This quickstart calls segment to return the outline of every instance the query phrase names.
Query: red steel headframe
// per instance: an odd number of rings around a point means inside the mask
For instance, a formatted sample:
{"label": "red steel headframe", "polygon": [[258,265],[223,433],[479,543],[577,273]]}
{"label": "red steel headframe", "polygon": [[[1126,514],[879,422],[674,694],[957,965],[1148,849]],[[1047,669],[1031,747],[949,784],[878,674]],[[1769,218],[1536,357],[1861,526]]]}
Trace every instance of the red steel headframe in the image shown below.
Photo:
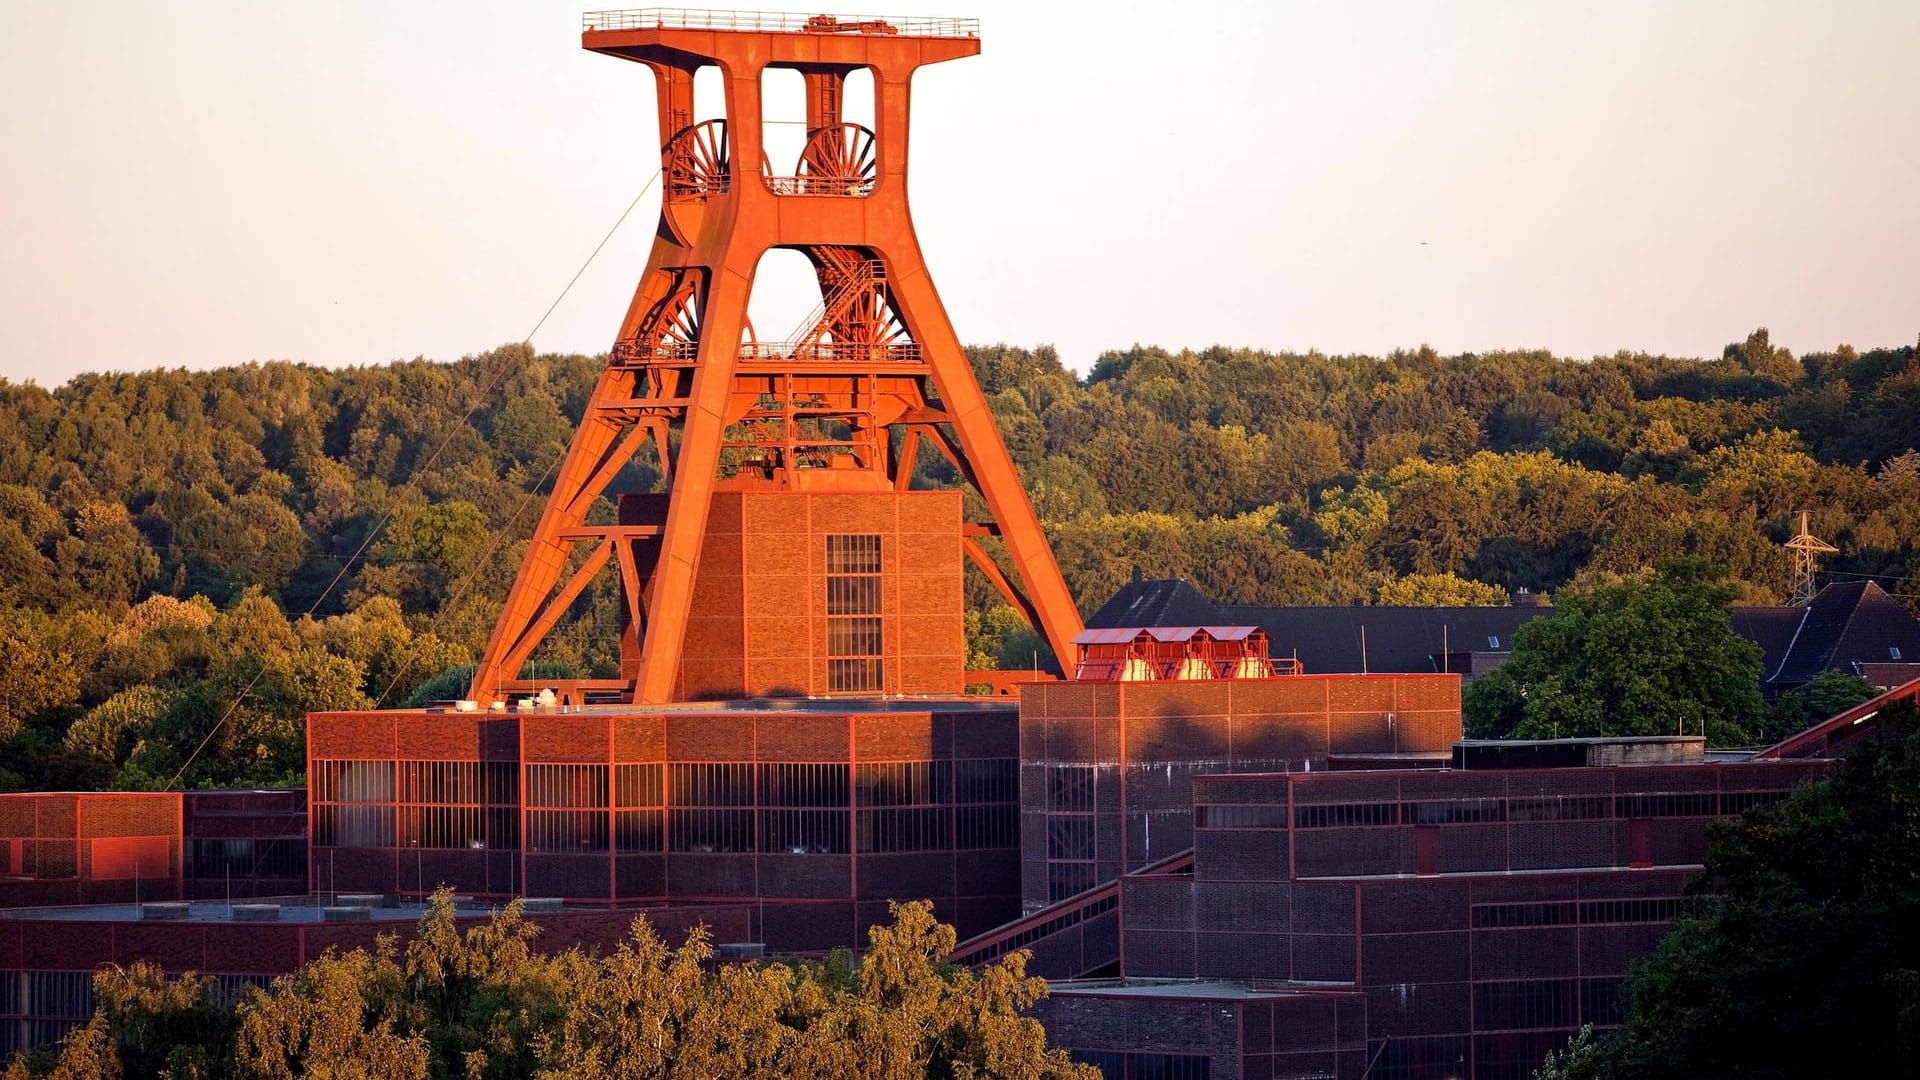
{"label": "red steel headframe", "polygon": [[[656,76],[663,165],[662,217],[650,257],[468,693],[484,703],[527,688],[518,673],[533,651],[608,561],[617,562],[640,643],[639,666],[617,688],[636,703],[663,703],[673,698],[711,494],[723,488],[848,491],[906,489],[920,441],[931,443],[981,492],[994,520],[968,530],[1002,537],[1016,574],[1002,575],[971,535],[964,550],[1067,660],[1082,622],[927,270],[910,217],[906,188],[910,79],[919,66],[977,54],[977,29],[970,20],[863,20],[706,12],[645,11],[589,14],[583,47],[643,64]],[[815,269],[823,299],[794,340],[762,344],[747,319],[747,300],[761,256],[776,246],[803,252]],[[651,440],[669,491],[664,526],[588,526],[586,513],[626,462]],[[797,163],[771,163],[762,149],[761,78],[768,67],[798,70],[805,81],[808,139]],[[860,68],[873,74],[876,130],[843,121],[844,81]],[[694,121],[693,75],[710,64],[723,76],[727,120]]]}

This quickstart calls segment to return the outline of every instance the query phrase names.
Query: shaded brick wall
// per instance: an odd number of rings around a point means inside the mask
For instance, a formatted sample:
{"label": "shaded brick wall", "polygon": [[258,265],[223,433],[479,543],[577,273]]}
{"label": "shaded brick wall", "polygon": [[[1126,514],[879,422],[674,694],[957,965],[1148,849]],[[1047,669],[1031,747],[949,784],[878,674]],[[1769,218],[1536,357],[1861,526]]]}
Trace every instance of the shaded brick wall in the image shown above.
{"label": "shaded brick wall", "polygon": [[[502,718],[453,713],[329,714],[310,718],[310,772],[315,778],[314,883],[324,891],[423,893],[443,882],[474,896],[558,896],[587,901],[772,899],[764,927],[771,948],[821,950],[863,942],[867,926],[888,920],[890,900],[932,899],[938,916],[970,936],[1017,915],[1017,719],[1010,709],[836,714],[767,711],[524,713]],[[461,812],[481,815],[486,826],[463,847],[412,834],[404,800],[408,767],[457,761],[508,768],[515,787],[505,807],[479,804],[496,790],[483,783]],[[377,777],[366,799],[340,801],[324,779],[331,769],[351,778],[364,768]]]}
{"label": "shaded brick wall", "polygon": [[1205,776],[1195,780],[1194,874],[1133,876],[1122,879],[1122,973],[1129,977],[1349,983],[1365,995],[1372,1076],[1523,1078],[1583,1023],[1605,1028],[1619,1023],[1621,987],[1631,961],[1650,952],[1689,902],[1684,890],[1705,850],[1707,823],[1775,799],[1821,771],[1821,764],[1710,763],[1678,766]]}
{"label": "shaded brick wall", "polygon": [[1064,989],[1036,1006],[1033,1013],[1047,1029],[1050,1044],[1068,1049],[1076,1059],[1100,1065],[1109,1078],[1206,1076],[1213,1080],[1313,1076],[1357,1080],[1366,1073],[1366,1002],[1359,994],[1334,992],[1206,997],[1202,991],[1171,988],[1164,995],[1135,991],[1106,993],[1091,987]]}
{"label": "shaded brick wall", "polygon": [[1022,905],[1028,912],[1190,846],[1193,778],[1216,773],[1324,770],[1330,754],[1443,753],[1461,736],[1460,680],[1458,675],[1325,675],[1242,680],[1038,683],[1021,686]]}

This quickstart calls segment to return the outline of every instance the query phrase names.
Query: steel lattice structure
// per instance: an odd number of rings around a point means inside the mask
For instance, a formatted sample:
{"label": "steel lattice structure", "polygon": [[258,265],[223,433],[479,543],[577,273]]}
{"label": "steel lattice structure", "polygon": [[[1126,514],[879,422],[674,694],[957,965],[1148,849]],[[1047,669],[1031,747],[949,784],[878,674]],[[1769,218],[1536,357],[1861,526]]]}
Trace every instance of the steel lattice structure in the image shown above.
{"label": "steel lattice structure", "polygon": [[[673,696],[711,498],[717,490],[906,491],[921,442],[936,447],[983,496],[994,521],[968,525],[963,549],[1065,658],[1081,621],[925,265],[907,205],[909,82],[917,67],[978,53],[977,25],[969,20],[847,19],[662,11],[591,13],[585,19],[584,48],[646,65],[656,79],[664,182],[661,219],[652,252],[472,684],[470,698],[489,703],[529,687],[517,677],[528,657],[609,561],[621,572],[632,626],[641,628],[638,670],[608,690],[633,703],[663,703]],[[820,306],[793,340],[760,342],[746,315],[760,257],[773,247],[801,251],[820,282]],[[592,526],[586,513],[626,462],[649,441],[659,456],[670,499],[663,525]],[[805,80],[807,139],[798,161],[776,168],[763,151],[761,79],[767,69],[796,69]],[[724,75],[726,118],[695,122],[694,73],[710,64]],[[861,68],[873,74],[875,127],[845,122],[845,80]],[[989,534],[1002,538],[1015,574],[1003,575],[978,540]]]}

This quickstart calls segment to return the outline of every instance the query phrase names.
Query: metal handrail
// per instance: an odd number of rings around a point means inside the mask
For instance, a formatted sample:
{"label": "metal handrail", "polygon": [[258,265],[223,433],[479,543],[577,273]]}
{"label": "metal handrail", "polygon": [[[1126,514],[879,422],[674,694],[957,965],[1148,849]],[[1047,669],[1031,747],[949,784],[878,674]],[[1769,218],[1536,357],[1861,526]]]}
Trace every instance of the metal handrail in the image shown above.
{"label": "metal handrail", "polygon": [[915,342],[898,342],[882,345],[839,344],[809,340],[771,343],[742,343],[738,355],[741,360],[766,361],[797,359],[825,361],[843,360],[867,362],[914,362],[922,359],[921,347]]}
{"label": "metal handrail", "polygon": [[670,8],[648,8],[586,12],[582,17],[582,32],[654,29],[684,29],[792,33],[837,34],[855,33],[894,36],[957,38],[979,38],[978,18],[906,17],[855,15],[825,15],[790,12],[740,11]]}
{"label": "metal handrail", "polygon": [[[923,353],[918,342],[900,341],[882,345],[837,344],[804,339],[784,342],[742,342],[736,355],[742,360],[763,362],[787,360],[914,363],[923,359]],[[635,342],[615,342],[612,352],[614,362],[623,367],[637,367],[655,363],[684,365],[696,362],[698,345],[690,343],[661,344],[650,350],[643,349]]]}
{"label": "metal handrail", "polygon": [[791,176],[769,176],[763,177],[768,188],[775,195],[802,195],[848,197],[865,197],[871,195],[875,185],[875,179],[871,177],[833,177],[813,175]]}
{"label": "metal handrail", "polygon": [[1121,887],[1120,879],[1111,879],[1073,896],[1048,905],[1034,912],[956,945],[947,958],[948,963],[970,966],[993,962],[1032,943],[1117,910]]}

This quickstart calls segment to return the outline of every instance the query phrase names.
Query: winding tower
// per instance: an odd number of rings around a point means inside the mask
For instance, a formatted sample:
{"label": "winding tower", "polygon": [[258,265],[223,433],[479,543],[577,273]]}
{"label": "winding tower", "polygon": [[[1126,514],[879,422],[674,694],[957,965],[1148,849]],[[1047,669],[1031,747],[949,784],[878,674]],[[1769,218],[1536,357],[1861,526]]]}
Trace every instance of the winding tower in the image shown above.
{"label": "winding tower", "polygon": [[[959,583],[964,553],[1066,658],[1081,621],[924,263],[907,202],[910,79],[919,67],[979,52],[974,19],[867,18],[650,9],[585,15],[583,47],[648,67],[656,80],[663,180],[661,217],[650,257],[563,463],[469,693],[483,704],[534,688],[519,673],[536,648],[610,561],[616,564],[625,601],[622,678],[586,687],[627,704],[782,693],[930,693],[961,689]],[[762,342],[748,320],[748,301],[763,254],[776,247],[802,252],[818,279],[820,304],[792,338]],[[798,70],[804,82],[806,142],[796,161],[772,161],[764,148],[762,79],[773,69]],[[983,498],[992,521],[963,522],[957,493],[908,490],[921,445],[943,454]],[[620,496],[617,524],[588,524],[588,513],[626,463],[650,443],[663,472],[665,493]],[[695,75],[711,65],[724,84],[724,118],[695,120]],[[874,127],[846,122],[849,75],[871,73]],[[981,541],[999,536],[1013,573],[1004,574]],[[922,632],[887,625],[886,612]]]}

